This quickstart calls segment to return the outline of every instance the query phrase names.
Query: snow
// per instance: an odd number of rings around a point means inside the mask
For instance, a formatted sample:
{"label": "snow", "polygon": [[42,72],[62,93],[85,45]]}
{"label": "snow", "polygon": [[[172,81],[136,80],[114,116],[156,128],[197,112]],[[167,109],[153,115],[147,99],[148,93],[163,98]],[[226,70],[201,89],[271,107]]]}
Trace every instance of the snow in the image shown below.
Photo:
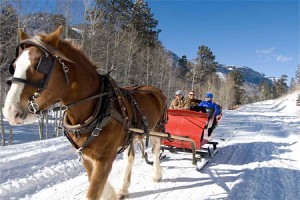
{"label": "snow", "polygon": [[74,28],[76,27],[73,28],[71,29],[77,33],[82,34],[82,30],[78,28]]}
{"label": "snow", "polygon": [[[280,199],[295,200],[300,198],[300,156],[297,155],[300,148],[300,107],[296,107],[297,92],[276,100],[271,100],[247,105],[233,111],[225,110],[222,120],[214,133],[214,140],[219,142],[219,151],[199,173],[192,164],[191,155],[186,153],[175,153],[165,152],[167,158],[162,161],[163,173],[163,180],[157,184],[153,182],[150,175],[152,170],[141,158],[141,154],[138,150],[133,170],[132,180],[129,199],[149,200],[182,199],[196,200],[207,199],[256,199],[267,200]],[[69,142],[63,137],[55,138],[42,141],[34,141],[28,142],[28,138],[37,139],[27,134],[27,127],[31,130],[32,126],[20,126],[13,129],[19,134],[24,132],[24,137],[19,137],[17,144],[0,147],[0,199],[11,200],[21,199],[25,200],[34,199],[52,200],[65,199],[84,199],[88,184],[87,176],[82,165],[78,160]],[[109,180],[117,190],[120,182],[120,176],[124,169],[123,156],[119,155],[114,163]]]}
{"label": "snow", "polygon": [[226,80],[226,75],[220,72],[216,72],[216,73],[221,80],[224,81]]}

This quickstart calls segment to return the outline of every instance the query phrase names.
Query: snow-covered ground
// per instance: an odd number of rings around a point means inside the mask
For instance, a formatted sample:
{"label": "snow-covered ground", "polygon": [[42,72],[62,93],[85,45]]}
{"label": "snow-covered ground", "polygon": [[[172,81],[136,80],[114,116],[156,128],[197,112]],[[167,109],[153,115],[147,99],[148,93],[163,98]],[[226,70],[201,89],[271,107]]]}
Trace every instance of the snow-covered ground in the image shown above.
{"label": "snow-covered ground", "polygon": [[[147,165],[141,158],[141,153],[137,152],[136,160],[134,165],[129,199],[148,200],[154,199],[158,200],[173,199],[183,200],[220,199],[248,199],[277,200],[281,199],[300,200],[300,158],[299,154],[300,150],[300,107],[296,106],[297,92],[280,99],[251,104],[234,111],[225,111],[221,122],[215,131],[215,141],[219,141],[219,153],[203,168],[201,172],[197,172],[192,164],[190,155],[181,153],[167,153],[167,158],[162,162],[163,170],[163,180],[155,184],[151,179],[151,166]],[[22,137],[19,138],[18,144],[0,147],[0,199],[6,200],[33,199],[49,200],[66,199],[84,199],[88,184],[86,173],[67,140],[63,137],[41,141],[28,142],[28,132],[26,126],[15,127],[15,133],[19,134],[27,132],[27,137],[23,137],[26,143],[22,143]],[[124,169],[121,154],[115,162],[109,180],[115,188],[118,188],[121,173]]]}

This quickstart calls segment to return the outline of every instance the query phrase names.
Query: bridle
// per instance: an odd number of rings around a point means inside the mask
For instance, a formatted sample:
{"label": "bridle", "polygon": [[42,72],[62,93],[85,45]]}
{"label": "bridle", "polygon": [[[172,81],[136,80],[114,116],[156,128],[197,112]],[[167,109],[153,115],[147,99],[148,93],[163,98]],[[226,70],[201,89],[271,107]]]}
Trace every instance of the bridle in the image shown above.
{"label": "bridle", "polygon": [[25,79],[14,77],[10,77],[5,81],[10,85],[15,82],[22,83],[28,85],[32,87],[37,88],[36,92],[28,98],[28,108],[29,112],[35,114],[36,117],[39,118],[38,111],[40,106],[36,102],[36,100],[40,95],[46,88],[55,66],[56,61],[58,60],[62,67],[67,85],[69,81],[67,73],[68,73],[69,69],[64,63],[64,61],[75,63],[65,56],[63,52],[56,48],[48,45],[37,38],[32,39],[28,39],[21,41],[19,45],[16,47],[16,51],[15,58],[11,62],[9,68],[9,72],[13,75],[15,70],[13,64],[18,57],[20,50],[24,50],[26,47],[26,45],[35,46],[39,48],[43,53],[40,59],[36,68],[37,71],[44,74],[44,79],[37,82],[33,82]]}
{"label": "bridle", "polygon": [[39,106],[36,100],[46,88],[55,66],[56,61],[58,61],[62,67],[64,74],[65,80],[68,85],[69,81],[68,74],[69,68],[65,65],[64,61],[75,63],[75,62],[66,57],[63,52],[58,49],[53,47],[46,44],[40,40],[35,38],[30,39],[22,40],[16,48],[16,53],[15,57],[11,62],[9,69],[10,74],[14,75],[14,69],[13,64],[18,57],[20,48],[23,50],[27,47],[25,46],[28,45],[35,46],[44,52],[40,59],[36,68],[37,71],[44,74],[44,78],[40,81],[36,82],[29,81],[25,79],[14,77],[10,77],[6,79],[6,83],[10,85],[14,82],[22,83],[28,85],[32,87],[37,88],[36,92],[28,98],[28,111],[36,116],[37,119],[40,119],[42,114],[50,114],[57,111],[61,112],[66,110],[70,107],[95,99],[99,99],[112,93],[110,92],[103,92],[99,94],[89,97],[87,97],[78,101],[70,103],[66,105],[57,106],[50,109],[44,110],[39,110]]}

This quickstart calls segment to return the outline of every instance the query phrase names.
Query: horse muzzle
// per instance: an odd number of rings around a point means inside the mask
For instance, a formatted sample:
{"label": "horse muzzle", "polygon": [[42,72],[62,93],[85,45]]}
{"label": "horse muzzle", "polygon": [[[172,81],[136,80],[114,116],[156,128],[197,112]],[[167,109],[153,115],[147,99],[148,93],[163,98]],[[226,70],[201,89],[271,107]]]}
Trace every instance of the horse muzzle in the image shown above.
{"label": "horse muzzle", "polygon": [[35,121],[36,120],[36,116],[35,118],[34,114],[29,113],[27,107],[26,109],[22,109],[18,104],[13,104],[11,105],[5,105],[3,112],[4,117],[8,120],[11,125],[21,125],[27,123],[31,123]]}

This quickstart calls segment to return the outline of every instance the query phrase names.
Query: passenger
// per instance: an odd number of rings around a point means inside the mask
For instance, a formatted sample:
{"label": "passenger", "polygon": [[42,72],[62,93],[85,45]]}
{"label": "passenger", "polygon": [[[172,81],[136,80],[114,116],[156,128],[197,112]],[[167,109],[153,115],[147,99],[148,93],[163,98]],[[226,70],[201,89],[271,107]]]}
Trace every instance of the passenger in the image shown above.
{"label": "passenger", "polygon": [[195,98],[195,90],[194,92],[193,90],[189,92],[188,101],[190,105],[190,109],[191,109],[196,106],[198,106],[198,104],[202,101],[200,100]]}
{"label": "passenger", "polygon": [[215,109],[215,116],[218,117],[216,116],[220,115],[221,109],[220,111],[220,106],[212,101],[213,97],[213,94],[211,93],[206,93],[205,100],[206,101],[200,101],[202,102],[197,105],[204,107],[213,108]]}
{"label": "passenger", "polygon": [[211,128],[208,129],[208,136],[210,136],[211,135],[213,131],[216,127],[218,123],[218,121],[221,117],[221,112],[222,110],[218,104],[214,103],[212,99],[213,99],[213,94],[211,93],[206,93],[205,97],[205,101],[201,101],[203,102],[199,103],[199,106],[204,107],[206,107],[215,109],[213,124],[212,124]]}
{"label": "passenger", "polygon": [[169,109],[179,109],[177,110],[185,109],[189,109],[190,105],[189,106],[189,102],[186,102],[188,101],[184,99],[184,92],[182,90],[178,90],[177,92],[176,90],[175,96],[176,96],[174,100],[173,99],[170,105]]}

